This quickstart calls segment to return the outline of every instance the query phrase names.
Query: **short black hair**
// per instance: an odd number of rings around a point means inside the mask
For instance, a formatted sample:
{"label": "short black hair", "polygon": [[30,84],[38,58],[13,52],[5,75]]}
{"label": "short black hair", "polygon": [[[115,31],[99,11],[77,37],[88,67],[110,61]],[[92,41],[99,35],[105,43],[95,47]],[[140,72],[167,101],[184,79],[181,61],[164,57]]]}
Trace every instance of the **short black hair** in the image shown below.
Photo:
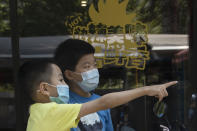
{"label": "short black hair", "polygon": [[95,52],[95,50],[93,46],[87,42],[82,40],[74,39],[67,39],[58,46],[55,52],[55,54],[54,58],[56,62],[56,63],[60,68],[62,72],[63,72],[68,69],[74,71],[76,67],[76,66],[81,58],[85,55],[90,54],[94,54]]}
{"label": "short black hair", "polygon": [[18,83],[17,81],[19,88],[23,88],[24,98],[26,98],[29,104],[31,104],[35,103],[35,100],[33,99],[35,91],[36,91],[36,87],[38,87],[41,82],[46,82],[50,83],[51,82],[52,68],[52,62],[40,60],[35,60],[37,61],[30,61],[26,62],[19,68],[18,77]]}

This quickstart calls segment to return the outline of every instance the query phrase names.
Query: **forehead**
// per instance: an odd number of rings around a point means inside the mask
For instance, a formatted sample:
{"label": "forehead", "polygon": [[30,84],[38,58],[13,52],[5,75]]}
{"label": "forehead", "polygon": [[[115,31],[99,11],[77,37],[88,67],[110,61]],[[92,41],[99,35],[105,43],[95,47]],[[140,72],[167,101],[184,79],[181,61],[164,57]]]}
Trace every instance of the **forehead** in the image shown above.
{"label": "forehead", "polygon": [[92,63],[95,62],[94,54],[86,54],[88,55],[84,55],[79,61],[78,64],[84,64],[88,62],[88,63]]}
{"label": "forehead", "polygon": [[52,70],[52,74],[55,75],[63,74],[62,73],[60,69],[57,65],[53,64],[51,66]]}

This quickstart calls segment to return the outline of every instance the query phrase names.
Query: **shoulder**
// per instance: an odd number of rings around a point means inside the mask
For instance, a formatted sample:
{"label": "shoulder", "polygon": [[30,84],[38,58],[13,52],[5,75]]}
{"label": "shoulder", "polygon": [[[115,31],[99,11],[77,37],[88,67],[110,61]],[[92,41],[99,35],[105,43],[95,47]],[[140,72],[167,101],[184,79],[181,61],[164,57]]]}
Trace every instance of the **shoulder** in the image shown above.
{"label": "shoulder", "polygon": [[54,102],[49,102],[51,103],[38,103],[31,105],[30,110],[31,111],[38,111],[36,112],[44,110],[46,112],[47,111],[51,111],[57,109],[64,109],[68,110],[71,109],[71,110],[75,108],[81,108],[81,104],[58,104]]}
{"label": "shoulder", "polygon": [[48,108],[56,105],[56,103],[55,102],[52,102],[48,103],[36,103],[31,105],[30,108],[31,109],[35,109],[38,110],[36,109]]}

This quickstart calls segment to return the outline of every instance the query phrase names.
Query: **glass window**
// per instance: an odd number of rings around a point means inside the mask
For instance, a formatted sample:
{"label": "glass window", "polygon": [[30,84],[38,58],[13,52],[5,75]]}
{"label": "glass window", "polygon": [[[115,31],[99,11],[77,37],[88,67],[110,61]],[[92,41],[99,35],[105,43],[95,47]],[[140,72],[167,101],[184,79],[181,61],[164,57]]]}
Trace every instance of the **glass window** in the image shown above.
{"label": "glass window", "polygon": [[[95,57],[96,57],[100,75],[100,81],[99,86],[95,92],[101,95],[110,92],[138,88],[155,84],[159,84],[175,80],[179,81],[178,85],[168,88],[169,96],[162,101],[167,108],[163,115],[160,119],[154,111],[155,104],[159,100],[151,97],[143,97],[117,108],[112,111],[112,116],[114,129],[118,130],[129,127],[135,130],[149,130],[161,128],[160,125],[165,126],[171,130],[182,129],[192,130],[192,122],[195,116],[196,102],[196,96],[189,82],[189,59],[188,32],[190,19],[189,6],[188,0],[167,0],[163,1],[149,0],[60,0],[56,1],[52,0],[18,0],[18,8],[21,64],[26,60],[35,59],[52,59],[56,47],[63,41],[69,38],[74,38],[84,40],[88,42],[94,46],[96,50]],[[4,62],[4,65],[11,64],[11,52],[9,34],[10,36],[10,30],[8,14],[8,0],[0,0],[0,36],[0,42],[4,44],[0,50],[0,61]],[[8,65],[0,68],[0,92],[13,92],[11,75],[12,71]]]}
{"label": "glass window", "polygon": [[14,128],[15,124],[15,119],[14,100],[14,93],[13,82],[12,65],[11,52],[11,48],[10,37],[9,39],[11,28],[10,30],[9,11],[9,1],[7,0],[0,0],[0,64],[1,62],[0,67],[0,122],[1,120],[0,127],[0,131],[1,129],[3,130],[6,128],[10,128],[10,129]]}

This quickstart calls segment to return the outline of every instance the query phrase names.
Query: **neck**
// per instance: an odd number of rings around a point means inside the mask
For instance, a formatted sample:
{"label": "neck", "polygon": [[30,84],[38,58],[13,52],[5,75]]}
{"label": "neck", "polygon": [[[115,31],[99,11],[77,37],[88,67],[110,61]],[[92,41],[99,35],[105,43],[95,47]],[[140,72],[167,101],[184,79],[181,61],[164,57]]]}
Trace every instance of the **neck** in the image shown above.
{"label": "neck", "polygon": [[80,86],[73,82],[70,82],[69,87],[70,85],[70,90],[75,93],[82,97],[89,97],[92,95],[88,92],[86,92],[81,89]]}

